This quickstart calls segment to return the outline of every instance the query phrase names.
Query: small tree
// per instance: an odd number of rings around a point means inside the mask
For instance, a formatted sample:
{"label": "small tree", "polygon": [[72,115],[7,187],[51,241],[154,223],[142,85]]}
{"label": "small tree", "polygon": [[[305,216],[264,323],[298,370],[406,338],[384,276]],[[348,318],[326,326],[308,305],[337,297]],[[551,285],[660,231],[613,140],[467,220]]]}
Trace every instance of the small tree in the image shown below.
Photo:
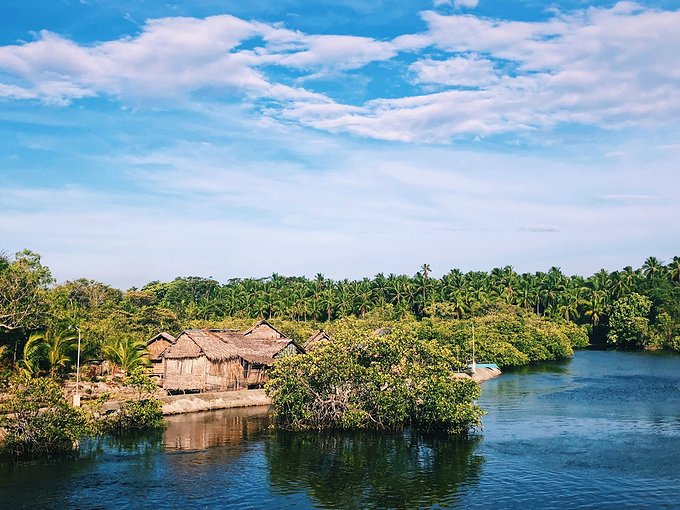
{"label": "small tree", "polygon": [[19,362],[20,369],[25,373],[31,376],[38,376],[42,367],[46,367],[49,371],[50,377],[54,378],[65,370],[72,361],[72,358],[75,354],[77,343],[76,344],[77,337],[72,334],[64,332],[59,333],[51,330],[31,334],[28,341],[24,346],[23,357]]}
{"label": "small tree", "polygon": [[45,298],[45,291],[48,285],[53,282],[49,269],[41,264],[39,255],[28,250],[16,253],[13,262],[0,253],[0,317],[0,330],[11,331],[17,329],[31,329],[39,327],[43,324],[47,310]]}
{"label": "small tree", "polygon": [[20,377],[12,380],[8,393],[9,397],[0,410],[9,414],[0,423],[7,430],[2,447],[13,456],[30,456],[72,451],[78,446],[78,440],[89,433],[88,421],[82,413],[67,402],[58,384],[49,378],[33,378]]}
{"label": "small tree", "polygon": [[128,336],[125,336],[109,344],[104,346],[103,353],[107,359],[119,367],[124,373],[129,374],[136,368],[146,366],[150,364],[149,358],[144,355],[145,347],[145,343]]}
{"label": "small tree", "polygon": [[127,400],[116,413],[110,416],[104,421],[102,426],[104,431],[114,434],[120,434],[131,431],[162,429],[164,425],[162,407],[162,402],[153,396],[153,392],[157,389],[156,385],[141,367],[135,367],[124,379],[124,384],[137,390],[137,398]]}
{"label": "small tree", "polygon": [[647,317],[651,308],[651,301],[646,297],[636,293],[632,293],[621,298],[614,302],[609,320],[610,326],[610,330],[607,339],[609,344],[622,349],[640,349],[646,347],[650,341],[649,328],[649,321]]}
{"label": "small tree", "polygon": [[395,325],[395,329],[380,336],[363,333],[353,328],[351,322],[347,322],[347,331],[336,330],[334,341],[306,355],[286,357],[276,362],[266,388],[272,398],[277,420],[283,427],[293,429],[396,429],[411,427],[425,431],[438,431],[463,435],[479,424],[482,410],[474,404],[480,393],[478,385],[469,379],[458,379],[454,373],[459,363],[448,348],[434,341],[417,339],[413,327]]}

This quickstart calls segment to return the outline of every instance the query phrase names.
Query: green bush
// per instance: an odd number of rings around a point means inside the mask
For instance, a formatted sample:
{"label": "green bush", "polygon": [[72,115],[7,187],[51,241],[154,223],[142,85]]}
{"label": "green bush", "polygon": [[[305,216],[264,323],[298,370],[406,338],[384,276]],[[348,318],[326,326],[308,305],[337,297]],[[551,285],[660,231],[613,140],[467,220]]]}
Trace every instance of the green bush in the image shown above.
{"label": "green bush", "polygon": [[650,343],[651,339],[648,316],[651,308],[651,300],[645,296],[636,293],[632,293],[621,298],[614,302],[609,320],[610,330],[606,341],[611,345],[619,349],[641,349],[645,347]]}
{"label": "green bush", "polygon": [[162,408],[162,404],[158,399],[152,398],[140,400],[129,400],[122,404],[121,408],[116,412],[104,418],[100,425],[102,432],[119,435],[131,432],[147,430],[162,429],[164,425]]}
{"label": "green bush", "polygon": [[156,385],[141,367],[135,367],[123,380],[124,385],[137,390],[137,398],[128,400],[122,404],[118,411],[105,417],[100,424],[102,431],[115,435],[119,435],[129,432],[162,429],[164,426],[162,402],[153,396],[153,392],[157,389]]}
{"label": "green bush", "polygon": [[561,329],[567,337],[573,349],[579,349],[588,347],[589,343],[588,333],[586,327],[577,325],[577,324],[570,322],[565,322],[560,324]]}
{"label": "green bush", "polygon": [[410,426],[419,430],[465,434],[480,423],[481,409],[473,403],[480,395],[479,386],[469,379],[457,379],[454,372],[460,364],[449,348],[433,340],[419,340],[410,324],[392,323],[389,332],[384,331],[379,335],[366,331],[359,322],[351,320],[336,328],[332,342],[306,355],[280,359],[273,368],[266,389],[272,399],[277,422],[283,427],[297,430],[312,429],[397,429]]}
{"label": "green bush", "polygon": [[67,402],[59,385],[49,378],[16,378],[10,384],[8,398],[1,410],[9,414],[0,423],[6,432],[2,446],[4,451],[14,456],[29,456],[68,452],[77,448],[79,439],[92,433],[91,423],[84,413]]}

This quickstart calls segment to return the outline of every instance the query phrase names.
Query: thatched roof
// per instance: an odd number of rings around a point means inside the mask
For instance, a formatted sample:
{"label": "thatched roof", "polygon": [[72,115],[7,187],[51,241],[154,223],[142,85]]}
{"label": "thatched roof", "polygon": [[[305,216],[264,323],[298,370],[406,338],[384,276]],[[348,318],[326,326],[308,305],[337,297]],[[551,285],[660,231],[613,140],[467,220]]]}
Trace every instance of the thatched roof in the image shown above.
{"label": "thatched roof", "polygon": [[250,329],[243,333],[244,336],[263,337],[277,337],[283,339],[287,337],[278,330],[271,324],[266,320],[263,319]]}
{"label": "thatched roof", "polygon": [[268,365],[272,364],[275,356],[291,344],[295,345],[298,351],[303,352],[305,351],[291,339],[285,338],[262,338],[247,336],[234,330],[217,330],[196,329],[184,331],[173,345],[169,346],[163,353],[163,357],[168,359],[195,358],[205,355],[211,361],[220,362],[239,357],[252,363]]}
{"label": "thatched roof", "polygon": [[330,335],[322,329],[319,329],[316,333],[309,337],[309,338],[304,345],[305,350],[313,350],[322,342],[330,340]]}
{"label": "thatched roof", "polygon": [[220,338],[218,333],[214,333],[209,330],[203,329],[194,329],[192,330],[186,330],[179,336],[174,344],[165,349],[161,356],[167,359],[196,358],[205,355],[210,361],[225,361],[238,356],[238,353],[234,347]]}
{"label": "thatched roof", "polygon": [[162,332],[149,339],[146,343],[147,346],[154,342],[158,340],[165,340],[171,343],[175,343],[175,337],[166,332]]}

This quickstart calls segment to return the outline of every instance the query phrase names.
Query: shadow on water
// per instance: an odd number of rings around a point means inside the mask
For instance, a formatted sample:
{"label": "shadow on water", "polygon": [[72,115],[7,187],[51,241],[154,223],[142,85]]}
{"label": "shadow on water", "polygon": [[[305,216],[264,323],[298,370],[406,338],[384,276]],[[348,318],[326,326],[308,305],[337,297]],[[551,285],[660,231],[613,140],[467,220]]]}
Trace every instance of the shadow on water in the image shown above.
{"label": "shadow on water", "polygon": [[[102,476],[91,476],[98,471],[103,463],[115,458],[115,463],[121,467],[133,461],[142,470],[148,469],[162,449],[162,430],[149,433],[139,433],[116,437],[107,436],[82,441],[79,450],[73,453],[30,459],[20,459],[4,458],[0,459],[0,508],[13,508],[48,509],[61,507],[68,508],[74,507],[73,498],[75,494],[106,492],[106,488],[102,489]],[[89,499],[85,507],[95,508],[94,503],[95,499]]]}
{"label": "shadow on water", "polygon": [[569,366],[572,362],[574,358],[565,358],[565,359],[547,362],[539,362],[518,367],[507,367],[503,368],[503,373],[508,374],[523,375],[549,373],[554,374],[567,374],[569,371]]}
{"label": "shadow on water", "polygon": [[454,439],[446,437],[425,437],[408,431],[392,433],[300,433],[276,431],[265,447],[265,453],[269,466],[270,480],[273,491],[282,495],[305,491],[314,504],[326,508],[410,508],[437,505],[449,507],[459,500],[460,492],[469,491],[479,478],[484,460],[474,453],[480,438]]}

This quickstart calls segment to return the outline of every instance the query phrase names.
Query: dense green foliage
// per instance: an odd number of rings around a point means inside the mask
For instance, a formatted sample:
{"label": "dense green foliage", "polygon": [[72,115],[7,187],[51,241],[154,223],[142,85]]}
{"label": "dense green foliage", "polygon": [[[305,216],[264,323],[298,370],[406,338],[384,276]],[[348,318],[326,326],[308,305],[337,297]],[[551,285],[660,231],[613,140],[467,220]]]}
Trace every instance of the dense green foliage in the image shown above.
{"label": "dense green foliage", "polygon": [[552,321],[512,305],[493,306],[480,316],[465,320],[437,317],[388,319],[383,314],[369,313],[362,319],[347,317],[327,325],[334,341],[320,345],[307,355],[279,360],[271,372],[267,390],[273,398],[273,405],[280,425],[293,429],[392,429],[410,426],[423,430],[432,430],[463,434],[478,423],[479,411],[473,403],[480,390],[470,379],[459,379],[456,373],[464,370],[471,357],[473,327],[478,360],[497,363],[501,366],[523,365],[531,362],[560,359],[572,354],[574,348],[587,345],[586,330],[570,323]]}
{"label": "dense green foliage", "polygon": [[643,348],[648,344],[650,339],[649,330],[649,321],[648,317],[651,307],[651,299],[636,293],[632,293],[624,296],[613,303],[610,319],[610,330],[607,339],[610,344],[627,348]]}
{"label": "dense green foliage", "polygon": [[7,400],[0,411],[9,413],[0,423],[7,433],[0,444],[5,451],[15,456],[28,456],[67,452],[73,450],[79,439],[92,432],[85,413],[69,404],[66,400],[59,385],[50,378],[15,378],[11,383]]}
{"label": "dense green foliage", "polygon": [[137,398],[126,400],[117,412],[104,418],[101,422],[102,431],[118,435],[133,431],[160,429],[164,427],[162,407],[162,402],[152,396],[157,387],[154,382],[144,373],[140,367],[136,367],[124,378],[124,384],[137,390]]}
{"label": "dense green foliage", "polygon": [[151,396],[156,386],[141,370],[136,370],[125,379],[125,384],[137,390],[137,398],[126,401],[117,412],[109,415],[99,415],[97,402],[82,408],[76,408],[67,401],[61,387],[54,379],[45,377],[30,377],[26,374],[12,378],[7,391],[7,399],[0,408],[0,426],[5,431],[0,437],[0,453],[5,453],[15,457],[40,456],[70,452],[77,448],[82,438],[104,433],[123,434],[128,432],[154,430],[164,427],[161,401]]}
{"label": "dense green foliage", "polygon": [[344,331],[337,330],[334,340],[305,356],[290,357],[280,360],[273,369],[266,389],[272,397],[277,420],[283,427],[294,429],[394,429],[412,426],[421,430],[464,434],[479,423],[482,412],[474,403],[481,390],[471,379],[456,379],[454,372],[460,364],[451,350],[435,341],[419,339],[412,328],[402,324],[382,335],[375,335],[353,324],[348,324]]}
{"label": "dense green foliage", "polygon": [[[567,336],[572,347],[585,345],[584,327],[591,343],[608,344],[617,348],[658,347],[680,349],[680,256],[665,265],[651,256],[639,270],[629,267],[613,272],[602,270],[587,278],[565,275],[557,268],[533,274],[518,274],[510,267],[496,268],[487,273],[452,270],[440,278],[432,277],[427,263],[414,276],[378,274],[372,279],[334,281],[318,274],[314,279],[273,275],[266,278],[234,279],[222,284],[210,278],[184,277],[168,282],[152,282],[139,289],[119,290],[100,282],[80,278],[54,286],[49,269],[41,265],[39,255],[25,250],[12,258],[0,255],[0,365],[18,366],[31,373],[64,376],[74,369],[75,357],[73,342],[74,325],[82,328],[82,360],[106,358],[127,372],[144,362],[142,342],[162,330],[175,334],[189,327],[250,327],[256,318],[267,318],[297,340],[304,341],[322,322],[324,328],[344,317],[366,318],[376,314],[386,320],[448,321],[459,336],[469,336],[473,322],[483,343],[480,356],[506,366],[567,352],[562,334]],[[649,322],[645,328],[640,320],[633,341],[622,339],[616,303],[634,292],[652,303],[646,313],[636,316]],[[529,348],[543,333],[529,327],[520,339],[511,325],[494,324],[493,315],[505,306],[524,311],[513,320],[530,326],[533,319],[554,322],[561,333],[546,340],[544,347]],[[32,333],[41,333],[42,340],[28,340]]]}
{"label": "dense green foliage", "polygon": [[110,434],[119,435],[127,433],[131,431],[138,431],[158,429],[162,429],[164,425],[162,407],[161,401],[155,398],[147,398],[140,400],[129,400],[123,403],[120,409],[115,413],[105,418],[102,422],[102,430]]}

